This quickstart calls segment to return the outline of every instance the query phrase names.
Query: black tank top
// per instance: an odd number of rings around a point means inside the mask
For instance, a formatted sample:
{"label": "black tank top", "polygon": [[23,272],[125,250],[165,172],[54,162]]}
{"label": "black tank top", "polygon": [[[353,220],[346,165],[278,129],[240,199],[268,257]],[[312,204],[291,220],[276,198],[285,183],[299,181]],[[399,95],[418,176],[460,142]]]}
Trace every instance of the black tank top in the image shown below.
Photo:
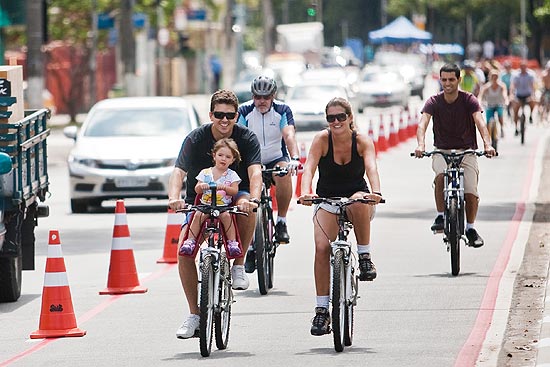
{"label": "black tank top", "polygon": [[332,139],[330,130],[329,129],[328,144],[328,150],[326,156],[321,157],[318,164],[319,176],[316,192],[320,197],[349,197],[359,191],[369,192],[367,184],[364,177],[365,173],[364,159],[358,155],[357,146],[356,131],[352,132],[351,160],[349,163],[342,165],[335,163],[334,156]]}

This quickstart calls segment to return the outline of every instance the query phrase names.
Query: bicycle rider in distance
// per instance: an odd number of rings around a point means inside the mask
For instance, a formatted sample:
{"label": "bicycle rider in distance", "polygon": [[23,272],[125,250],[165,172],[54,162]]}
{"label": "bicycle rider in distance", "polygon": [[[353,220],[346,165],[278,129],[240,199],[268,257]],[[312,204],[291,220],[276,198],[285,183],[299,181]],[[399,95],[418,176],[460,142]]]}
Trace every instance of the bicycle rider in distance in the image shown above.
{"label": "bicycle rider in distance", "polygon": [[[289,243],[290,239],[287,228],[286,216],[293,194],[291,175],[296,173],[299,166],[299,151],[295,135],[295,128],[293,115],[289,106],[276,99],[277,84],[270,76],[260,75],[253,80],[251,84],[252,99],[240,105],[238,110],[239,114],[238,123],[249,128],[258,136],[261,148],[261,162],[267,168],[272,168],[276,166],[285,167],[290,171],[286,176],[272,175],[276,188],[276,197],[278,208],[275,229],[275,241],[282,244]],[[245,268],[248,273],[253,272],[255,267],[255,256],[253,248],[249,248],[245,264]]]}
{"label": "bicycle rider in distance", "polygon": [[[453,150],[478,149],[476,133],[476,127],[482,137],[485,151],[490,158],[497,153],[492,146],[488,130],[482,115],[482,109],[476,97],[471,93],[459,90],[460,76],[460,68],[455,64],[445,64],[440,70],[440,80],[444,90],[430,97],[425,103],[417,131],[417,141],[418,145],[415,150],[415,156],[420,158],[425,150],[425,135],[430,121],[433,116],[434,147],[447,153]],[[466,236],[471,247],[477,248],[483,246],[484,242],[474,227],[478,209],[479,195],[477,191],[479,171],[476,155],[466,155],[461,163],[464,170],[464,187],[466,206]],[[443,172],[448,167],[443,157],[437,154],[432,156],[432,168],[435,173],[434,186],[434,193],[437,212],[437,216],[430,229],[435,232],[441,232],[444,228],[444,179]]]}
{"label": "bicycle rider in distance", "polygon": [[528,104],[530,108],[529,121],[532,124],[532,118],[536,103],[534,96],[535,88],[535,76],[533,72],[527,68],[527,61],[523,59],[520,63],[520,71],[514,74],[511,81],[511,89],[510,93],[512,97],[513,114],[515,129],[515,136],[519,136],[518,126],[519,110],[522,105]]}
{"label": "bicycle rider in distance", "polygon": [[550,120],[550,62],[549,60],[545,65],[545,68],[542,73],[541,77],[542,87],[542,91],[540,99],[540,109],[541,123],[545,122],[543,119]]}
{"label": "bicycle rider in distance", "polygon": [[[371,206],[360,203],[353,204],[348,207],[346,213],[353,225],[359,258],[360,281],[372,281],[377,277],[376,269],[371,259],[370,224],[375,212],[374,205],[379,203],[382,198],[380,191],[380,181],[377,167],[374,143],[367,135],[357,132],[350,103],[345,99],[337,97],[329,101],[325,109],[326,117],[329,127],[315,135],[304,168],[301,187],[302,196],[298,199],[301,204],[311,206],[311,202],[305,200],[317,197],[337,197],[364,198],[374,200]],[[330,242],[336,239],[338,233],[337,208],[328,204],[315,205],[313,217],[315,250],[314,271],[316,290],[316,314],[312,321],[311,334],[315,336],[321,336],[330,332],[330,315],[328,310],[330,299]],[[317,168],[319,172],[316,193],[311,192],[312,181]],[[370,184],[371,192],[365,178],[365,174]]]}

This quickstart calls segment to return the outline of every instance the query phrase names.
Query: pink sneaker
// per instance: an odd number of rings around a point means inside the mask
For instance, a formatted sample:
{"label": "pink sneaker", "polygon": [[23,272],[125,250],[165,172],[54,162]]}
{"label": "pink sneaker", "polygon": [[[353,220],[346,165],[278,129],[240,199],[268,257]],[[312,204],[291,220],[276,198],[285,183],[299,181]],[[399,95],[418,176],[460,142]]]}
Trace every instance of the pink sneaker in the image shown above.
{"label": "pink sneaker", "polygon": [[239,243],[235,240],[228,240],[228,251],[230,256],[233,257],[238,257],[242,255],[242,252],[240,246],[239,248]]}
{"label": "pink sneaker", "polygon": [[186,240],[185,240],[181,247],[180,246],[179,253],[181,255],[192,255],[195,249],[196,244],[196,240],[194,239],[188,239]]}

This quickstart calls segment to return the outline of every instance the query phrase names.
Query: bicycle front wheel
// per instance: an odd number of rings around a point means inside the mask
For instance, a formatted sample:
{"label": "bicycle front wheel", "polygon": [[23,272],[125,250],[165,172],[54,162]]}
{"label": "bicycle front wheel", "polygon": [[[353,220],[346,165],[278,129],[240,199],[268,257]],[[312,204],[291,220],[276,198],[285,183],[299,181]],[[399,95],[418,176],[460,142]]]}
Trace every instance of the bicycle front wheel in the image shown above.
{"label": "bicycle front wheel", "polygon": [[230,280],[231,281],[229,261],[225,255],[221,255],[220,264],[220,280],[218,290],[219,294],[218,305],[214,316],[215,334],[216,344],[217,348],[221,350],[227,348],[229,336],[231,316],[231,310],[233,299]]}
{"label": "bicycle front wheel", "polygon": [[207,357],[210,355],[212,342],[213,330],[214,308],[214,271],[212,262],[214,260],[211,255],[206,255],[203,259],[201,266],[200,302],[200,312],[199,335],[200,352],[203,357]]}
{"label": "bicycle front wheel", "polygon": [[358,291],[357,282],[357,278],[355,278],[353,273],[353,269],[351,266],[346,270],[351,272],[350,276],[345,278],[349,281],[346,285],[347,290],[346,293],[346,303],[344,325],[344,346],[351,346],[353,341],[354,317],[354,310],[356,295]]}
{"label": "bicycle front wheel", "polygon": [[342,352],[344,348],[344,337],[346,325],[345,326],[346,300],[345,294],[346,284],[344,258],[344,253],[342,249],[337,249],[334,254],[332,268],[333,266],[332,277],[332,292],[331,296],[332,300],[332,328],[334,344],[334,347],[337,352]]}
{"label": "bicycle front wheel", "polygon": [[450,244],[451,264],[451,270],[453,276],[457,276],[460,271],[460,240],[461,234],[459,230],[458,205],[458,199],[454,197],[450,199],[450,204],[448,209],[449,227],[448,239]]}
{"label": "bicycle front wheel", "polygon": [[256,262],[258,282],[259,291],[261,295],[267,295],[269,288],[269,279],[270,275],[269,262],[269,253],[266,247],[266,232],[267,216],[264,207],[257,211],[257,220],[254,237],[254,241],[256,257]]}

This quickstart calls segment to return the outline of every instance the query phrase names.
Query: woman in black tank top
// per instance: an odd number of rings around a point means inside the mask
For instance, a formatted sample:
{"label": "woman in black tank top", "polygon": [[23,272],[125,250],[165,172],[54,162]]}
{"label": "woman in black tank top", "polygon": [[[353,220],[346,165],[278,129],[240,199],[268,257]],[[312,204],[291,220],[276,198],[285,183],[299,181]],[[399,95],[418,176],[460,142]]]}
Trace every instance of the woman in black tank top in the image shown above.
{"label": "woman in black tank top", "polygon": [[[300,203],[309,206],[311,202],[303,201],[317,196],[326,197],[349,197],[353,198],[364,197],[375,200],[376,204],[381,200],[379,175],[377,170],[376,155],[373,141],[367,136],[356,131],[354,126],[352,109],[348,101],[342,98],[333,98],[327,105],[325,111],[329,128],[316,134],[311,145],[302,177]],[[316,302],[316,313],[311,330],[312,335],[322,335],[328,328],[328,311],[330,276],[330,242],[336,238],[338,230],[336,216],[332,206],[315,206],[313,220],[314,224],[315,258],[314,270],[317,295]],[[348,217],[353,224],[358,247],[360,275],[360,280],[373,280],[376,276],[376,270],[371,260],[370,223],[375,211],[374,205],[366,205],[358,203],[348,207],[347,212]],[[319,172],[316,194],[311,192],[312,181],[317,168]],[[365,175],[372,190],[370,194]]]}

